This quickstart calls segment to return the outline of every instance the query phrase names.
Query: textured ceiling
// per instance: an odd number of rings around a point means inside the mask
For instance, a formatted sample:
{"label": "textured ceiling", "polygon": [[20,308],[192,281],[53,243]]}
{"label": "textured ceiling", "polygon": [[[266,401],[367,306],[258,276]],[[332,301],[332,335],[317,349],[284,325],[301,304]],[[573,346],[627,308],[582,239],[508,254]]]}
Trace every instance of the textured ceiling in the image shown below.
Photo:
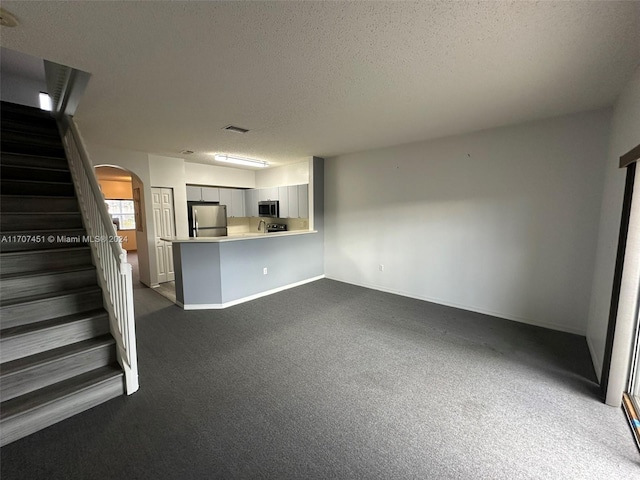
{"label": "textured ceiling", "polygon": [[[185,148],[196,151],[191,161],[209,161],[204,152],[225,152],[268,160],[275,165],[300,161],[309,155],[328,156],[449,135],[611,105],[640,62],[640,2],[148,2],[17,2],[4,0],[2,5],[19,19],[20,27],[2,30],[2,46],[91,72],[93,76],[76,116],[87,141],[172,156]],[[221,131],[228,123],[252,130],[243,135]]]}

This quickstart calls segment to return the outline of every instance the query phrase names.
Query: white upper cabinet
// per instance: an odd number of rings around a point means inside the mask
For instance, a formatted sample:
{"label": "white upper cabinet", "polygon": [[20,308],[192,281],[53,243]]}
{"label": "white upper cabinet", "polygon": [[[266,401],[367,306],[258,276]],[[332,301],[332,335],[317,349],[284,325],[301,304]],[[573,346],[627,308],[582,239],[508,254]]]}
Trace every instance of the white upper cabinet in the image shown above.
{"label": "white upper cabinet", "polygon": [[220,205],[227,205],[227,217],[246,217],[245,211],[244,190],[231,188],[219,188],[220,198]]}
{"label": "white upper cabinet", "polygon": [[196,186],[187,185],[186,188],[187,197],[187,201],[202,201],[202,187]]}
{"label": "white upper cabinet", "polygon": [[220,189],[216,187],[202,187],[202,200],[209,202],[220,202]]}
{"label": "white upper cabinet", "polygon": [[258,190],[254,189],[249,189],[245,191],[245,206],[246,216],[251,217],[258,217]]}
{"label": "white upper cabinet", "polygon": [[227,205],[227,217],[258,217],[258,201],[279,200],[279,218],[309,218],[308,184],[298,185],[257,189],[247,189],[208,187],[203,187],[190,185],[186,186],[188,201],[218,202],[222,205]]}
{"label": "white upper cabinet", "polygon": [[245,191],[240,189],[231,189],[232,200],[231,203],[231,212],[230,216],[235,217],[245,217],[247,216],[245,208]]}
{"label": "white upper cabinet", "polygon": [[299,209],[298,214],[299,218],[309,218],[309,204],[308,189],[308,185],[304,184],[305,185],[298,185],[298,195]]}
{"label": "white upper cabinet", "polygon": [[186,186],[187,194],[187,201],[198,201],[215,202],[219,202],[220,200],[219,188],[215,187],[204,187],[189,185]]}
{"label": "white upper cabinet", "polygon": [[227,215],[230,216],[230,211],[232,204],[232,189],[223,188],[219,188],[219,196],[220,200],[219,201],[221,205],[226,205],[227,207]]}
{"label": "white upper cabinet", "polygon": [[[308,184],[302,185],[296,185],[285,187],[281,187],[281,193],[285,188],[287,197],[285,201],[280,201],[281,217],[286,218],[309,218]],[[283,209],[286,209],[286,217],[283,213]],[[282,206],[286,204],[286,208]]]}
{"label": "white upper cabinet", "polygon": [[299,214],[298,188],[299,186],[295,185],[287,187],[288,193],[288,218],[298,218]]}
{"label": "white upper cabinet", "polygon": [[278,187],[272,187],[270,188],[266,188],[258,189],[258,201],[279,200],[278,195]]}
{"label": "white upper cabinet", "polygon": [[290,218],[289,211],[289,202],[288,197],[289,199],[288,193],[289,187],[286,186],[278,188],[279,206],[279,218]]}

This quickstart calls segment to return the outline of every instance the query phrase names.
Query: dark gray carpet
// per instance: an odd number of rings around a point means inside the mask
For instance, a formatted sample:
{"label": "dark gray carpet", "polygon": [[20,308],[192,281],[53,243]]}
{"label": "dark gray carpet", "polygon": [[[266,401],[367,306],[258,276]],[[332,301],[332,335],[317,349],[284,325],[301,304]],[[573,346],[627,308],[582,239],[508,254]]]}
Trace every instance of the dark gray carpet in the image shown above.
{"label": "dark gray carpet", "polygon": [[601,404],[584,338],[374,291],[329,280],[323,280],[224,310],[185,312],[149,289],[135,289],[141,390],[132,396],[119,398],[2,448],[2,479],[200,479],[229,478],[316,479],[603,479],[632,478],[640,473],[640,459],[622,411]]}

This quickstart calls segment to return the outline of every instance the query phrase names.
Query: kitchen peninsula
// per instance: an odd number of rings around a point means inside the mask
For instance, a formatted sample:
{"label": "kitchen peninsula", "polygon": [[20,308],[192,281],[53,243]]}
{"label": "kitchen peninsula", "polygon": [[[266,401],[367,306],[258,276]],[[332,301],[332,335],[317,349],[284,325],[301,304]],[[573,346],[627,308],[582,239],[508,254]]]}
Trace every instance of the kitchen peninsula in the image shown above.
{"label": "kitchen peninsula", "polygon": [[172,243],[175,273],[176,303],[186,310],[197,309],[220,309],[322,278],[324,269],[322,257],[322,235],[315,230],[294,231],[271,233],[241,233],[224,237],[202,238],[165,238],[161,239]]}

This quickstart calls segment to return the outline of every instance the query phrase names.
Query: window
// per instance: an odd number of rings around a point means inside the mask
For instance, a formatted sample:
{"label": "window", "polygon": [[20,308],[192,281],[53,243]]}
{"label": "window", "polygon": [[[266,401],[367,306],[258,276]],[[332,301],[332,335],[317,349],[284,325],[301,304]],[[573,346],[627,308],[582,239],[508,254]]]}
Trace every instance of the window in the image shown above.
{"label": "window", "polygon": [[135,218],[134,200],[120,200],[110,199],[105,201],[109,212],[112,218],[118,227],[119,230],[135,230],[136,227]]}

